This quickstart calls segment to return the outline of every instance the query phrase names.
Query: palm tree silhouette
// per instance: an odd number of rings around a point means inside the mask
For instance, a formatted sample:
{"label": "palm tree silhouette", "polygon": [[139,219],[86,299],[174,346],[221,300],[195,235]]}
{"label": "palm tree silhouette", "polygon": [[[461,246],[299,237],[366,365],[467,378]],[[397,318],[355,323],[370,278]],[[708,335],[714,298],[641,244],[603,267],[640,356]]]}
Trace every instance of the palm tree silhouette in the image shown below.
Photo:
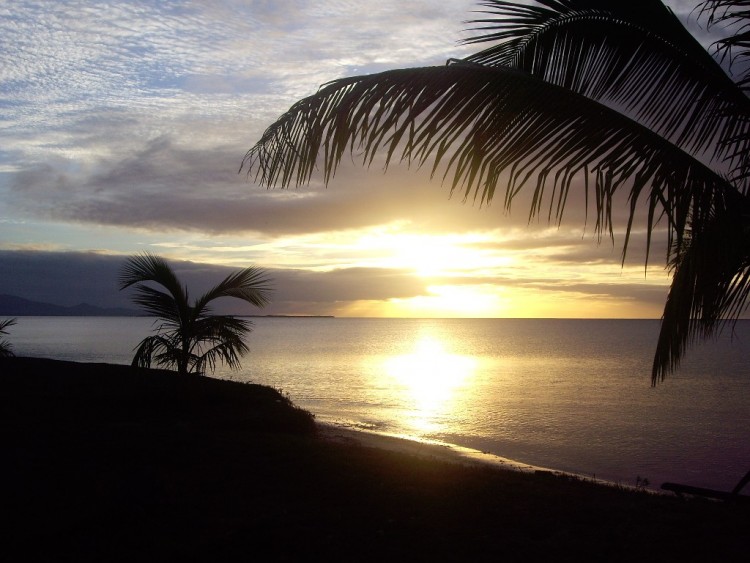
{"label": "palm tree silhouette", "polygon": [[[8,341],[4,339],[0,339],[0,357],[12,357],[16,354],[14,354],[12,345]],[[15,325],[17,321],[15,318],[7,319],[0,322],[0,335],[4,335],[8,334],[6,329],[10,326]]]}
{"label": "palm tree silhouette", "polygon": [[[144,254],[128,258],[121,271],[119,282],[121,290],[134,285],[136,292],[133,300],[149,314],[158,317],[161,324],[155,329],[157,333],[142,340],[137,347],[132,365],[138,367],[150,367],[153,359],[159,366],[176,367],[180,374],[196,373],[204,374],[207,369],[214,370],[217,360],[225,363],[233,369],[240,368],[240,357],[249,351],[244,339],[251,330],[251,322],[226,315],[212,315],[209,304],[216,299],[223,297],[234,297],[260,307],[267,303],[270,291],[269,281],[262,270],[255,268],[246,268],[230,275],[190,305],[188,290],[179,281],[174,271],[163,258],[149,254]],[[146,282],[152,282],[163,287],[165,292],[151,286]]]}
{"label": "palm tree silhouette", "polygon": [[[521,189],[533,191],[529,218],[545,213],[549,221],[561,222],[570,191],[578,188],[595,209],[595,231],[614,239],[613,209],[624,203],[628,216],[624,226],[623,261],[636,218],[645,220],[648,250],[654,234],[666,232],[668,247],[666,262],[673,274],[653,363],[652,384],[676,368],[686,349],[697,338],[709,338],[745,309],[750,288],[750,203],[748,199],[750,106],[742,76],[737,84],[666,6],[656,0],[538,0],[525,3],[485,0],[468,44],[492,43],[489,47],[461,60],[449,60],[446,66],[402,69],[333,81],[294,105],[266,130],[259,142],[247,152],[240,168],[266,186],[304,185],[318,166],[328,184],[345,152],[357,154],[367,166],[381,155],[387,165],[394,160],[427,167],[456,193],[484,204],[500,196],[507,209]],[[705,1],[695,11],[712,25],[746,23],[748,1]],[[748,46],[741,29],[718,46],[721,56],[743,62]]]}

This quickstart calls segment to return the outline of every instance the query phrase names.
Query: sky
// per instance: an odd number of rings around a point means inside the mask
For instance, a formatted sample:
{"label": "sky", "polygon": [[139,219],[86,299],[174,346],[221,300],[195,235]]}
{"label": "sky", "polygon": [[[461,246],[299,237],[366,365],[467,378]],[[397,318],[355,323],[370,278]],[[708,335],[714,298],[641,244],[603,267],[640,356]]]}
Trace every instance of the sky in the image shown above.
{"label": "sky", "polygon": [[[127,306],[129,294],[117,291],[117,272],[127,256],[147,251],[168,258],[195,294],[205,290],[231,271],[252,265],[266,269],[275,287],[271,305],[262,311],[242,307],[232,312],[337,316],[659,318],[669,283],[662,246],[657,239],[646,269],[643,225],[637,225],[623,265],[621,230],[601,241],[584,218],[583,197],[572,194],[561,226],[529,218],[522,200],[508,214],[499,202],[483,207],[449,195],[449,189],[422,171],[392,165],[388,172],[346,163],[327,187],[315,176],[309,186],[290,190],[266,189],[238,169],[245,153],[280,114],[331,79],[404,67],[439,65],[472,51],[459,44],[478,5],[474,0],[383,0],[365,5],[349,0],[80,1],[0,1],[0,293],[63,305]],[[677,12],[685,15],[694,4],[668,2]]]}

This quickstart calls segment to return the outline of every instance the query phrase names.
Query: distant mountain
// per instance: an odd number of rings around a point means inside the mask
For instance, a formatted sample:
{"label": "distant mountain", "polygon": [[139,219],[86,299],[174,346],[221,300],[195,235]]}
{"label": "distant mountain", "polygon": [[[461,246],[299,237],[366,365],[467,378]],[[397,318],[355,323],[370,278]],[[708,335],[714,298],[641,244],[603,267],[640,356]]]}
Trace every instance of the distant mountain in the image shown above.
{"label": "distant mountain", "polygon": [[139,311],[125,308],[103,308],[84,303],[73,306],[61,306],[48,303],[33,301],[11,295],[0,295],[0,316],[118,316],[140,316]]}

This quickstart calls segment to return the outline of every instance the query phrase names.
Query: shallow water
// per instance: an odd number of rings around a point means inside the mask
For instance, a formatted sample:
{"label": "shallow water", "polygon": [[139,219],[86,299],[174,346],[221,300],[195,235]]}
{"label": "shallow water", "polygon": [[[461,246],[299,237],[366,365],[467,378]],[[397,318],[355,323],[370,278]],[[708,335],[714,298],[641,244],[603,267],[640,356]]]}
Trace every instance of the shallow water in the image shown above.
{"label": "shallow water", "polygon": [[[650,364],[659,323],[652,320],[530,320],[479,319],[417,320],[404,319],[258,318],[249,341],[251,351],[239,373],[219,368],[215,376],[270,385],[285,390],[297,404],[315,413],[319,420],[400,436],[450,443],[493,453],[529,464],[573,472],[631,485],[640,477],[656,485],[667,480],[730,490],[750,467],[750,372],[746,360],[750,351],[750,321],[740,321],[733,339],[728,335],[692,350],[678,373],[655,388],[650,387]],[[133,347],[153,327],[151,318],[69,318],[21,317],[9,336],[19,354],[82,361],[130,362]]]}

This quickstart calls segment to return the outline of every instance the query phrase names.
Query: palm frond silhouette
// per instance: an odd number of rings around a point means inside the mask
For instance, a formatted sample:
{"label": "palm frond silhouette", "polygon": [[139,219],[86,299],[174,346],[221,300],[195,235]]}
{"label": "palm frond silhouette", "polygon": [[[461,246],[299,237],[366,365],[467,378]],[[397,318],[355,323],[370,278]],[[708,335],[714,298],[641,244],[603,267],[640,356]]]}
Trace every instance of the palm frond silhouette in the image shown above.
{"label": "palm frond silhouette", "polygon": [[718,60],[699,44],[670,10],[657,0],[539,0],[526,3],[484,0],[467,44],[491,45],[462,60],[451,60],[445,66],[401,69],[337,80],[323,85],[317,93],[296,103],[273,124],[247,153],[240,168],[265,186],[291,187],[306,184],[319,167],[326,183],[332,179],[344,154],[357,155],[366,166],[382,155],[386,164],[401,161],[424,167],[450,185],[451,192],[485,203],[501,197],[506,208],[522,190],[532,190],[530,218],[544,213],[550,221],[561,221],[571,190],[578,190],[596,206],[596,233],[613,236],[613,208],[616,195],[626,194],[628,210],[623,245],[623,260],[637,220],[645,223],[648,249],[657,228],[666,230],[669,250],[665,261],[673,275],[654,358],[652,380],[654,384],[676,368],[693,340],[710,337],[745,310],[750,289],[750,202],[747,197],[750,175],[750,104],[746,72],[733,80],[719,63],[723,58],[746,64],[748,1],[703,1],[695,12],[710,24],[737,23],[737,33],[718,44]]}

